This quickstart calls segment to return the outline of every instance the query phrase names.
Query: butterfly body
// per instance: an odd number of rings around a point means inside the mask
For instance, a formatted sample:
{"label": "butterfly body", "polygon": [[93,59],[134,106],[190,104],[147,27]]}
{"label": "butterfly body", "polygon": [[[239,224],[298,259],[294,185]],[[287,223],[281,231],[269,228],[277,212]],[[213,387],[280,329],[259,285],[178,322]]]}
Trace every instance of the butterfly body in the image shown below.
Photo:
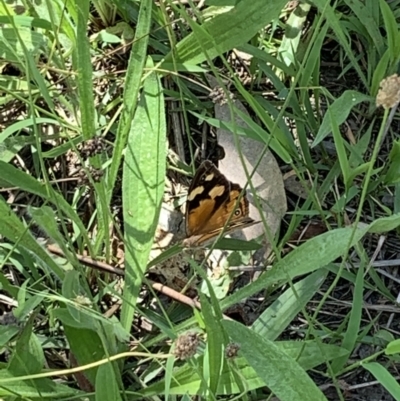
{"label": "butterfly body", "polygon": [[217,168],[214,164],[206,160],[199,167],[193,179],[189,189],[186,210],[186,228],[187,238],[183,244],[191,246],[196,245],[201,245],[218,236],[225,227],[225,232],[230,232],[237,229],[246,227],[255,223],[249,216],[249,205],[245,194],[241,197],[242,188],[237,184],[230,182]]}

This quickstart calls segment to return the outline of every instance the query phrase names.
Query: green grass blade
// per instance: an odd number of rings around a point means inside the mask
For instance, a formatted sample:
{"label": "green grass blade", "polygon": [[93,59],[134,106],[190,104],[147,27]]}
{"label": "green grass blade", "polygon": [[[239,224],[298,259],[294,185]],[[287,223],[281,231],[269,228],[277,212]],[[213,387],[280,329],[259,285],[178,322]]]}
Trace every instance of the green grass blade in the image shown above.
{"label": "green grass blade", "polygon": [[280,46],[278,50],[278,58],[284,62],[287,65],[297,64],[297,56],[299,45],[301,41],[303,29],[306,22],[308,13],[312,5],[308,3],[299,3],[297,12],[291,13],[286,23],[285,34],[283,38]]}
{"label": "green grass blade", "polygon": [[356,344],[360,327],[363,305],[364,273],[364,267],[362,263],[357,272],[356,280],[350,317],[345,335],[343,340],[342,347],[347,350],[348,350],[348,354],[336,360],[332,364],[332,370],[335,372],[339,372],[343,367],[346,363],[352,352]]}
{"label": "green grass blade", "polygon": [[209,385],[209,390],[212,395],[216,395],[220,378],[223,359],[223,331],[220,322],[221,320],[216,317],[214,313],[211,305],[204,294],[200,292],[200,297],[206,330],[207,332],[207,349],[205,354],[203,370],[204,378],[206,378]]}
{"label": "green grass blade", "polygon": [[365,75],[359,65],[353,51],[343,30],[340,24],[339,20],[339,16],[336,14],[334,9],[324,0],[315,0],[314,2],[326,19],[328,23],[331,27],[334,33],[334,35],[345,51],[347,56],[350,60],[352,65],[357,72],[364,86],[368,89],[369,87],[368,81]]}
{"label": "green grass blade", "polygon": [[353,107],[362,102],[367,101],[374,103],[376,101],[372,97],[368,96],[356,91],[351,90],[347,90],[337,99],[329,106],[330,113],[326,113],[323,120],[317,135],[312,145],[314,147],[322,141],[331,131],[332,119],[338,125],[342,124],[347,118],[351,111]]}
{"label": "green grass blade", "polygon": [[[371,89],[370,91],[371,95],[376,96],[377,93],[381,82],[387,74],[388,69],[391,56],[390,53],[389,49],[387,49],[383,56],[380,59],[373,73],[371,83]],[[376,106],[374,105],[376,104],[371,104],[371,108]]]}
{"label": "green grass blade", "polygon": [[211,302],[209,302],[204,293],[200,293],[200,298],[207,336],[207,349],[204,358],[203,374],[209,384],[209,388],[210,396],[216,395],[223,365],[223,350],[228,340],[224,330],[221,324],[223,317],[221,309],[213,288],[204,271],[196,266],[196,271],[206,283]]}
{"label": "green grass blade", "polygon": [[390,56],[392,62],[399,57],[396,53],[399,32],[396,20],[394,14],[385,0],[379,0],[379,4],[383,19],[385,28],[387,35],[387,44]]}
{"label": "green grass blade", "polygon": [[327,401],[326,397],[297,362],[279,349],[276,344],[255,333],[250,329],[234,321],[222,321],[223,325],[234,342],[240,345],[240,354],[245,357],[249,365],[253,368],[268,387],[281,401],[302,401],[306,400],[321,401]]}
{"label": "green grass blade", "polygon": [[131,128],[126,150],[123,174],[123,198],[125,237],[125,252],[126,279],[124,291],[125,302],[122,308],[122,324],[126,329],[130,329],[137,297],[148,260],[159,215],[164,189],[164,184],[166,168],[166,128],[164,99],[159,79],[154,72],[145,80],[144,89]]}
{"label": "green grass blade", "polygon": [[330,118],[330,122],[337,154],[341,171],[343,176],[343,180],[345,184],[346,194],[349,190],[349,186],[351,186],[352,182],[349,182],[349,177],[351,174],[351,169],[349,164],[349,160],[345,149],[344,142],[345,141],[339,129],[339,123],[335,119],[332,112],[331,108],[328,108],[327,114]]}
{"label": "green grass blade", "polygon": [[84,140],[87,140],[93,137],[95,133],[95,118],[93,81],[92,60],[91,62],[90,48],[87,33],[87,27],[89,16],[89,0],[75,0],[75,4],[77,12],[77,29],[76,36],[77,44],[75,50],[75,57],[73,57],[74,64],[74,68],[77,73],[77,80],[79,96],[79,102],[81,121],[82,132]]}
{"label": "green grass blade", "polygon": [[359,22],[363,25],[366,31],[369,35],[373,43],[369,43],[371,47],[372,45],[381,57],[385,47],[383,38],[375,20],[375,16],[371,14],[371,8],[366,6],[362,1],[358,0],[345,0],[345,2],[352,10],[357,17]]}
{"label": "green grass blade", "polygon": [[362,366],[371,373],[388,392],[393,396],[396,401],[400,401],[400,386],[396,379],[385,367],[380,364],[376,362],[372,362],[367,364],[363,364]]}

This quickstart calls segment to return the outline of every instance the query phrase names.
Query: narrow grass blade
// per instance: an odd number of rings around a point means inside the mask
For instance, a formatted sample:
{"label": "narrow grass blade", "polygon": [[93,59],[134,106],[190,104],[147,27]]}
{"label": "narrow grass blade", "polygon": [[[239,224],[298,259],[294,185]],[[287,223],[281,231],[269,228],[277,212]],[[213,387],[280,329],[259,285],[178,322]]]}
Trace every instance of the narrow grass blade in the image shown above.
{"label": "narrow grass blade", "polygon": [[381,34],[380,29],[377,24],[375,18],[378,17],[371,14],[371,7],[366,6],[362,1],[345,0],[349,8],[351,8],[358,20],[358,22],[362,24],[370,37],[367,39],[372,39],[373,44],[370,42],[381,57],[384,51],[386,38],[384,39]]}
{"label": "narrow grass blade", "polygon": [[164,102],[161,84],[154,71],[145,81],[144,88],[131,128],[125,155],[123,174],[123,197],[125,240],[125,257],[126,279],[124,291],[125,302],[122,307],[122,323],[125,329],[130,329],[137,297],[148,260],[159,216],[164,189],[166,166],[166,128]]}
{"label": "narrow grass blade", "polygon": [[347,90],[337,99],[329,106],[330,112],[325,115],[322,123],[315,139],[312,145],[314,147],[318,144],[332,131],[331,125],[332,118],[338,126],[343,123],[347,118],[351,111],[353,107],[360,103],[364,101],[375,102],[373,98],[356,91],[351,90]]}
{"label": "narrow grass blade", "polygon": [[305,22],[306,22],[308,13],[312,5],[308,3],[300,3],[296,12],[291,13],[286,23],[286,27],[285,34],[283,38],[280,46],[278,50],[278,58],[283,61],[287,65],[297,64],[297,54]]}
{"label": "narrow grass blade", "polygon": [[388,4],[385,0],[379,0],[379,4],[383,19],[385,28],[387,35],[387,39],[386,39],[391,62],[399,58],[398,51],[399,42],[398,44],[399,32],[397,22],[392,10]]}
{"label": "narrow grass blade", "polygon": [[57,217],[54,212],[53,209],[47,206],[43,205],[42,207],[38,208],[29,207],[28,210],[30,214],[36,223],[46,234],[49,239],[60,247],[67,259],[72,263],[76,260],[75,255],[68,250],[65,239],[62,235],[59,229],[57,222]]}
{"label": "narrow grass blade", "polygon": [[346,363],[352,352],[356,344],[360,328],[361,319],[362,315],[363,301],[364,277],[364,267],[365,266],[361,265],[358,270],[356,280],[355,288],[353,296],[352,306],[346,332],[342,343],[342,347],[347,350],[348,350],[348,354],[338,359],[332,363],[332,370],[336,373],[340,371]]}
{"label": "narrow grass blade", "polygon": [[89,0],[75,0],[75,5],[77,12],[77,23],[76,38],[77,44],[75,48],[75,57],[73,57],[73,61],[74,69],[77,73],[77,80],[79,96],[79,102],[83,139],[87,140],[93,137],[95,133],[95,115],[93,89],[93,74],[89,43],[87,35],[87,28],[89,16],[89,8],[90,4]]}
{"label": "narrow grass blade", "polygon": [[340,24],[339,19],[340,17],[335,13],[334,8],[331,7],[329,3],[324,0],[315,0],[314,3],[319,9],[326,19],[333,31],[336,39],[344,49],[352,65],[358,74],[360,79],[365,87],[368,89],[369,87],[368,81],[365,75],[359,65],[353,51],[345,34]]}
{"label": "narrow grass blade", "polygon": [[[371,95],[376,96],[381,82],[385,77],[387,74],[389,64],[390,60],[390,53],[388,48],[387,50],[381,58],[377,64],[373,73],[371,83],[371,89],[370,91]],[[371,103],[371,108],[376,106],[375,105]]]}
{"label": "narrow grass blade", "polygon": [[336,150],[341,170],[343,176],[343,180],[345,184],[346,194],[349,190],[349,185],[351,186],[352,182],[349,182],[349,176],[351,175],[351,171],[349,163],[348,156],[345,149],[344,143],[344,139],[339,129],[339,123],[336,121],[331,108],[328,108],[327,114],[330,118],[330,124],[332,131]]}
{"label": "narrow grass blade", "polygon": [[273,393],[282,401],[302,401],[306,400],[321,401],[327,401],[326,397],[297,362],[277,347],[277,345],[261,336],[243,325],[233,321],[222,321],[223,325],[234,342],[240,345],[240,354],[244,356],[250,366],[256,371],[258,376]]}
{"label": "narrow grass blade", "polygon": [[396,379],[385,367],[380,364],[376,362],[372,362],[367,364],[363,364],[362,366],[371,373],[386,390],[393,396],[396,401],[400,401],[400,386]]}
{"label": "narrow grass blade", "polygon": [[212,303],[209,302],[204,294],[200,292],[200,297],[206,330],[207,332],[207,348],[205,360],[207,360],[207,364],[204,364],[203,368],[204,376],[207,372],[209,383],[209,391],[216,396],[219,383],[219,381],[223,364],[223,350],[225,341],[224,340],[224,331],[221,325],[222,315],[219,305],[211,284],[203,274],[203,279],[205,279],[211,297]]}

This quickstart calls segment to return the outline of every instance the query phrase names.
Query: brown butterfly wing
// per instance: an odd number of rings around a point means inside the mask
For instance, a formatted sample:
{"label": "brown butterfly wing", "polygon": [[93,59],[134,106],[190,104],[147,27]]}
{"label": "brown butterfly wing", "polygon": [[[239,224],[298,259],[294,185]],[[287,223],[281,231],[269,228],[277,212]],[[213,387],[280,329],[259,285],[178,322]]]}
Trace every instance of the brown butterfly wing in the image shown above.
{"label": "brown butterfly wing", "polygon": [[[242,190],[240,186],[236,184],[230,183],[231,189],[229,199],[217,210],[214,213],[200,231],[184,240],[184,246],[190,247],[197,246],[204,246],[214,239],[218,235],[219,235],[223,227],[225,227],[225,233],[227,233],[256,224],[256,222],[248,216],[249,211],[248,206],[248,201],[244,195],[240,200],[238,204],[237,201]],[[236,210],[232,214],[232,210],[236,205]],[[230,217],[229,223],[226,225],[227,221]]]}
{"label": "brown butterfly wing", "polygon": [[210,231],[210,220],[213,226],[218,227],[218,223],[214,222],[215,213],[226,203],[229,198],[230,189],[231,185],[224,175],[216,168],[214,164],[206,160],[201,165],[198,169],[193,179],[189,189],[186,207],[186,226],[187,236],[199,235]]}
{"label": "brown butterfly wing", "polygon": [[206,232],[209,232],[223,228],[227,224],[229,217],[230,219],[225,231],[230,231],[235,228],[254,221],[249,216],[249,204],[245,195],[242,196],[238,202],[242,189],[238,184],[230,183],[230,188],[229,199],[214,212],[212,219],[206,226]]}

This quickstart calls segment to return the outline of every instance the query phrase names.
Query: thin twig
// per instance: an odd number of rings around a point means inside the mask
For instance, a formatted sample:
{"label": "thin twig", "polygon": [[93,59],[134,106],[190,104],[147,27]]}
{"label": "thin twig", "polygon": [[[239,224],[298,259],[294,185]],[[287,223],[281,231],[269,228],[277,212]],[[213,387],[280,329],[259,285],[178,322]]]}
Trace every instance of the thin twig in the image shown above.
{"label": "thin twig", "polygon": [[[150,280],[146,280],[153,289],[177,301],[192,307],[199,309],[201,309],[200,303],[160,283],[154,282]],[[93,268],[109,273],[115,274],[121,276],[125,276],[125,270],[115,267],[103,262],[96,261],[89,257],[80,255],[76,255],[76,258],[83,264],[89,267]],[[47,249],[52,253],[59,256],[65,257],[65,256],[61,249],[54,245],[48,245]]]}

